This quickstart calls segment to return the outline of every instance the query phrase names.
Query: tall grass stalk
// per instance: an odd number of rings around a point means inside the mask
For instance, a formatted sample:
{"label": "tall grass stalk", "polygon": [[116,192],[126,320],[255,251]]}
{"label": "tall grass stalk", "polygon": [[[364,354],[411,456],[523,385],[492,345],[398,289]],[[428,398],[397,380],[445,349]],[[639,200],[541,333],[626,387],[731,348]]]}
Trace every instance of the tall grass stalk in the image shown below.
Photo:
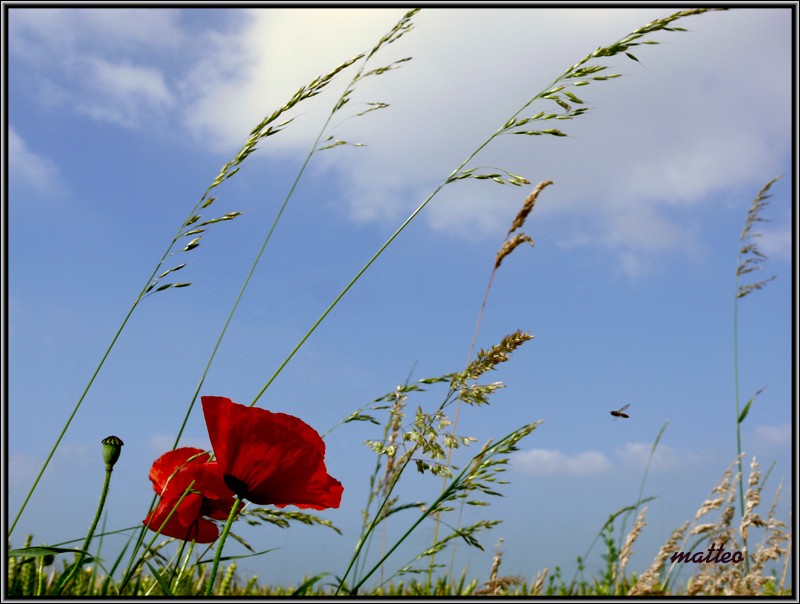
{"label": "tall grass stalk", "polygon": [[[365,582],[378,570],[393,553],[424,520],[441,509],[445,503],[459,498],[459,492],[476,488],[475,482],[486,479],[493,465],[505,462],[494,458],[509,454],[516,449],[516,444],[535,429],[541,422],[536,422],[525,426],[505,436],[494,444],[488,443],[449,483],[447,488],[432,502],[424,510],[402,535],[380,558],[375,564],[348,589],[350,595],[356,595]],[[341,579],[336,591],[337,596],[342,590],[346,580],[357,559],[364,541],[363,537]],[[382,518],[380,512],[388,501],[388,495],[381,506],[381,510],[376,514],[370,527],[370,533]],[[398,473],[398,477],[413,458],[409,455],[403,460],[403,467]],[[395,479],[391,488],[398,484]]]}
{"label": "tall grass stalk", "polygon": [[654,457],[658,444],[669,423],[667,420],[661,428],[654,441],[649,454],[640,485],[637,501],[636,508],[626,513],[621,526],[619,539],[621,543],[627,527],[627,521],[630,516],[637,513],[643,499],[644,488],[652,461]]}
{"label": "tall grass stalk", "polygon": [[[548,186],[554,184],[549,179],[539,183],[524,201],[521,208],[515,217],[500,248],[497,252],[481,306],[467,357],[466,365],[469,365],[472,358],[489,295],[495,275],[505,257],[512,253],[520,245],[527,242],[533,247],[533,240],[522,232],[511,238],[512,233],[523,226],[527,217],[532,210],[541,191]],[[455,436],[461,405],[461,399],[456,405],[451,433]],[[453,544],[449,574],[452,574],[455,563],[457,544]],[[433,543],[437,541],[441,514],[437,514],[433,538]],[[432,555],[428,579],[431,580],[436,558]],[[460,525],[465,502],[461,502],[457,524]],[[452,449],[448,450],[447,465],[451,464]],[[446,480],[442,485],[443,490],[446,485]]]}
{"label": "tall grass stalk", "polygon": [[[366,571],[366,558],[376,528],[390,516],[403,511],[420,509],[426,517],[436,511],[423,501],[400,504],[396,495],[398,482],[412,460],[420,472],[453,479],[453,469],[441,463],[446,458],[445,450],[471,444],[476,438],[455,436],[447,428],[451,423],[444,410],[459,398],[470,405],[488,405],[491,394],[502,387],[502,383],[476,384],[469,383],[507,360],[512,352],[533,337],[528,334],[518,331],[504,337],[500,343],[478,354],[478,359],[464,371],[433,378],[420,379],[418,383],[402,386],[374,401],[373,410],[390,410],[381,440],[368,440],[366,444],[378,455],[378,462],[371,478],[367,507],[364,511],[364,526],[349,564],[340,581],[339,590],[349,590],[345,582],[352,571],[356,583],[360,582],[375,572],[378,566]],[[494,476],[502,471],[506,460],[485,460],[481,452],[475,459],[481,459],[472,472],[458,487],[458,499],[468,498],[474,490],[490,495],[500,495],[487,486],[491,483],[505,484]],[[425,391],[425,386],[445,382],[450,383],[446,394],[434,413],[427,413],[418,405],[411,427],[404,425],[407,393]],[[473,526],[457,531],[416,557],[414,561],[430,556],[454,538],[460,537],[477,547],[481,547],[473,535],[498,523],[482,520]],[[378,424],[371,416],[363,414],[360,409],[344,422],[368,419]],[[382,547],[380,569],[382,573],[383,563],[396,548],[397,544],[387,549]],[[419,571],[409,568],[400,568],[399,574]],[[379,508],[373,514],[369,508],[374,501]],[[470,500],[471,505],[489,505],[485,502]],[[381,478],[382,459],[386,457],[385,470]]]}
{"label": "tall grass stalk", "polygon": [[[611,45],[599,48],[569,68],[528,101],[470,155],[433,193],[412,215],[416,215],[445,184],[466,178],[489,179],[502,184],[506,182],[516,185],[529,184],[526,178],[502,171],[511,177],[505,181],[502,174],[476,173],[476,169],[464,169],[474,157],[495,138],[505,134],[517,134],[530,136],[549,135],[561,137],[568,135],[558,129],[531,129],[528,125],[536,121],[572,119],[584,113],[586,108],[574,109],[571,104],[583,105],[584,101],[566,88],[586,86],[595,81],[603,81],[620,77],[622,74],[595,75],[607,69],[605,65],[588,63],[594,59],[614,56],[623,53],[631,60],[640,62],[629,50],[641,44],[659,44],[655,40],[645,39],[647,35],[660,31],[685,31],[685,28],[669,26],[676,20],[718,9],[703,9],[679,11],[667,17],[655,20],[635,30]],[[529,206],[525,204],[515,219],[507,235],[506,241],[498,254],[485,294],[467,362],[471,357],[488,295],[496,271],[503,257],[523,241],[527,241],[532,245],[533,241],[521,234],[512,239],[508,239],[512,232],[521,226],[532,208],[536,195],[549,181],[544,182],[531,194],[532,200]],[[522,113],[535,102],[547,100],[556,103],[559,108],[555,114],[541,111],[529,117],[519,118]],[[434,567],[431,560],[431,572]]]}
{"label": "tall grass stalk", "polygon": [[[295,119],[293,118],[274,124],[280,117],[299,103],[320,93],[333,79],[339,73],[364,56],[360,55],[340,65],[326,75],[318,77],[306,86],[300,88],[284,106],[265,118],[254,128],[236,156],[224,165],[217,176],[205,191],[178,229],[132,304],[99,362],[44,462],[30,490],[26,496],[8,532],[10,537],[40,480],[100,371],[134,311],[145,297],[172,288],[182,288],[192,284],[185,282],[162,283],[162,279],[184,268],[188,263],[182,263],[159,273],[167,259],[175,253],[188,252],[198,247],[205,231],[205,227],[221,222],[232,220],[242,214],[238,212],[229,212],[223,215],[200,222],[202,211],[212,205],[216,199],[210,194],[215,188],[238,172],[241,165],[249,155],[255,151],[260,140],[278,133]],[[193,237],[182,249],[172,252],[187,237]]]}
{"label": "tall grass stalk", "polygon": [[[178,444],[188,422],[197,399],[219,348],[236,311],[277,226],[281,219],[314,153],[346,143],[342,141],[323,146],[319,145],[335,114],[346,105],[358,82],[372,75],[381,75],[410,59],[406,58],[365,73],[367,65],[380,49],[394,42],[413,28],[412,18],[419,10],[415,9],[406,13],[378,42],[369,52],[359,54],[340,65],[327,75],[319,77],[298,91],[292,98],[304,99],[314,95],[302,95],[303,90],[320,92],[322,88],[315,86],[315,82],[330,82],[333,76],[363,58],[361,66],[335,104],[312,145],[271,225],[221,329],[208,360],[203,370],[173,444],[173,449],[177,448]],[[145,527],[143,527],[138,542],[131,555],[131,564],[135,558],[140,545],[143,541]],[[387,103],[374,103],[371,108],[357,115],[363,115],[374,110],[389,107]],[[149,509],[153,508],[157,497],[153,496]],[[245,149],[252,138],[252,133],[242,148]],[[263,122],[253,130],[254,133],[263,127]],[[291,106],[291,101],[284,106],[284,110]],[[280,109],[272,115],[279,114]]]}
{"label": "tall grass stalk", "polygon": [[[572,119],[585,112],[586,108],[574,109],[567,101],[577,104],[583,104],[582,100],[565,88],[572,86],[586,86],[595,81],[603,81],[622,76],[621,74],[595,75],[607,68],[602,65],[586,65],[591,59],[614,56],[623,52],[634,61],[639,61],[629,51],[632,47],[642,44],[658,44],[651,40],[636,41],[656,31],[686,31],[682,28],[669,26],[676,20],[718,9],[698,8],[677,12],[667,17],[655,20],[609,46],[599,48],[565,71],[548,86],[525,103],[500,127],[485,140],[427,196],[345,286],[304,335],[277,368],[251,402],[251,406],[255,404],[317,328],[361,277],[408,225],[446,185],[465,179],[490,180],[498,183],[519,186],[530,183],[526,178],[502,169],[498,172],[477,168],[465,168],[479,153],[498,137],[511,134],[531,136],[547,135],[560,137],[568,136],[557,128],[531,129],[529,125],[537,121]],[[561,108],[554,113],[542,111],[528,117],[518,117],[531,105],[538,100],[549,100]]]}
{"label": "tall grass stalk", "polygon": [[[776,177],[766,183],[758,193],[751,204],[740,239],[740,248],[738,252],[733,315],[733,365],[736,423],[736,434],[739,476],[738,486],[740,515],[745,514],[745,498],[743,481],[741,427],[756,397],[762,392],[763,388],[756,392],[742,410],[740,404],[738,328],[739,300],[756,290],[762,289],[766,283],[774,279],[774,275],[765,279],[742,285],[740,278],[749,273],[762,269],[767,257],[758,247],[756,240],[762,234],[753,230],[756,223],[766,221],[761,215],[762,210],[768,205],[768,190],[782,177]],[[749,571],[749,559],[745,557],[746,566]]]}

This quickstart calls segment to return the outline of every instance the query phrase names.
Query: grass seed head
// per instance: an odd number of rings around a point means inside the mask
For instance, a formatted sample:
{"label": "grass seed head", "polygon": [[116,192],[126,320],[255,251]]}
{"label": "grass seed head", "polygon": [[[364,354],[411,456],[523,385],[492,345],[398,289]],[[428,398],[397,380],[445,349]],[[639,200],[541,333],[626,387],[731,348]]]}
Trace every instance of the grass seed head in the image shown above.
{"label": "grass seed head", "polygon": [[540,192],[546,187],[554,183],[550,180],[546,180],[539,183],[525,200],[522,207],[512,223],[507,235],[509,235],[519,228],[523,226],[528,215],[534,207],[537,198]]}
{"label": "grass seed head", "polygon": [[499,268],[504,258],[510,254],[513,250],[524,242],[529,243],[533,247],[534,243],[531,238],[523,233],[519,233],[512,238],[506,241],[498,252],[496,258],[495,265],[495,269]]}

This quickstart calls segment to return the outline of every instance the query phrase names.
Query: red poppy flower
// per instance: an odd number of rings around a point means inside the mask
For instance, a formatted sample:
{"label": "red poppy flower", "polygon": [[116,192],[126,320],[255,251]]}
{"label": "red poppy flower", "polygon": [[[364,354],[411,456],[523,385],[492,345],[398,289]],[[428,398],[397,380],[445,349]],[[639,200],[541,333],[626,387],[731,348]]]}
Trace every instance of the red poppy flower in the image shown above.
{"label": "red poppy flower", "polygon": [[[194,540],[199,543],[210,543],[217,539],[219,533],[218,526],[206,518],[227,520],[234,501],[234,495],[226,486],[218,470],[216,462],[209,462],[210,454],[200,449],[187,447],[167,452],[155,461],[149,473],[154,489],[161,497],[157,508],[143,521],[153,531],[161,530],[162,535],[185,540]],[[168,521],[164,523],[193,480],[191,491],[186,495]]]}
{"label": "red poppy flower", "polygon": [[290,415],[237,404],[224,397],[203,396],[202,403],[206,422],[219,470],[227,486],[239,497],[261,505],[271,504],[280,507],[294,505],[300,508],[322,509],[339,507],[343,490],[341,483],[328,474],[324,462],[325,444],[317,432],[300,419]]}

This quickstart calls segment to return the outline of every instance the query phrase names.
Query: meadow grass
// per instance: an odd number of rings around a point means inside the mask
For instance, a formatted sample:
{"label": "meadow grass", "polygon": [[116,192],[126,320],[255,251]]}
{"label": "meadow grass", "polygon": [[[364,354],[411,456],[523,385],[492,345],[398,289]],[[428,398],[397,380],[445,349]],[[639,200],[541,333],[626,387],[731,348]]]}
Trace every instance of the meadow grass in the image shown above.
{"label": "meadow grass", "polygon": [[[208,546],[159,536],[160,528],[149,541],[146,526],[99,532],[99,548],[91,550],[105,497],[80,547],[34,546],[30,535],[21,548],[9,551],[7,594],[13,597],[50,596],[305,596],[353,595],[392,596],[516,595],[521,596],[723,595],[784,595],[791,537],[771,508],[765,517],[759,514],[764,479],[754,458],[746,488],[741,463],[741,426],[755,397],[740,410],[736,362],[737,474],[730,468],[691,522],[675,529],[644,574],[625,574],[638,537],[646,530],[645,484],[651,462],[666,424],[656,436],[636,502],[610,515],[583,557],[578,557],[578,571],[569,583],[562,579],[560,569],[542,569],[533,577],[504,576],[502,542],[498,543],[485,583],[450,570],[437,576],[436,555],[459,542],[483,550],[482,535],[501,521],[484,517],[463,527],[461,513],[466,505],[489,509],[491,497],[502,496],[503,473],[519,442],[531,435],[542,421],[529,423],[484,444],[476,451],[465,452],[477,439],[456,433],[461,406],[487,407],[503,382],[481,382],[534,336],[518,329],[488,348],[473,352],[493,281],[504,259],[524,243],[533,245],[533,238],[520,231],[544,188],[554,183],[545,179],[526,196],[494,258],[465,367],[438,377],[409,381],[346,416],[339,425],[363,422],[381,427],[379,436],[366,442],[376,458],[367,493],[361,530],[345,567],[307,578],[295,586],[260,585],[257,576],[244,580],[237,575],[237,559],[261,555],[232,530],[235,520],[287,528],[292,523],[316,524],[339,532],[333,524],[310,513],[256,507],[237,498],[216,544]],[[234,175],[263,140],[289,127],[295,118],[286,114],[304,101],[322,93],[335,78],[361,61],[355,75],[333,105],[269,228],[212,349],[175,440],[175,450],[223,337],[310,160],[319,152],[351,144],[327,132],[333,116],[344,110],[361,80],[393,71],[410,58],[375,68],[370,62],[381,50],[413,29],[413,9],[371,47],[300,88],[282,107],[267,115],[250,133],[239,151],[219,172],[183,221],[142,287],[82,393],[8,530],[9,545],[14,528],[106,359],[140,302],[162,291],[187,288],[190,282],[170,280],[188,265],[184,262],[166,269],[165,262],[173,253],[188,253],[202,244],[208,227],[240,217],[236,210],[209,217],[204,214],[215,201],[216,188]],[[575,89],[618,78],[600,61],[621,54],[638,62],[631,50],[641,44],[658,44],[648,36],[656,32],[685,31],[673,22],[710,10],[693,8],[653,21],[611,45],[600,47],[573,65],[526,101],[442,180],[355,274],[281,363],[250,403],[253,407],[286,365],[374,262],[442,189],[455,182],[472,179],[521,186],[531,184],[526,178],[501,168],[472,167],[474,159],[494,140],[507,135],[563,137],[566,133],[548,123],[575,119],[587,112]],[[758,194],[745,223],[739,260],[736,300],[764,286],[769,279],[742,286],[738,278],[758,268],[765,259],[753,240],[771,181]],[[679,580],[682,563],[669,561],[672,554],[711,543],[742,550],[746,564],[693,564],[690,578]],[[400,547],[424,522],[435,522],[433,542],[403,563],[396,560]],[[400,498],[410,467],[441,482],[441,488],[429,495],[417,491],[409,501]],[[125,530],[131,537],[122,552],[108,566],[102,554],[103,536]],[[585,562],[597,542],[605,544],[604,567],[596,577],[585,577]],[[229,535],[251,552],[242,556],[225,556],[224,547]],[[390,521],[401,529],[394,543],[375,543]],[[768,563],[783,563],[783,577],[770,577],[764,573]],[[385,102],[372,102],[356,118],[390,106]],[[191,482],[169,515],[175,514],[185,498],[196,493]],[[753,549],[747,546],[754,530],[763,530],[765,536]],[[108,490],[113,462],[108,466],[102,493]],[[735,522],[735,492],[739,487],[739,523]],[[718,509],[716,522],[697,522]],[[458,510],[456,521],[447,524],[441,518]],[[618,537],[614,536],[617,519],[623,519]],[[734,313],[734,356],[736,349],[736,306]],[[411,408],[410,396],[423,400]],[[627,519],[636,516],[628,533]],[[391,575],[383,576],[391,561]],[[70,564],[64,554],[76,556]]]}

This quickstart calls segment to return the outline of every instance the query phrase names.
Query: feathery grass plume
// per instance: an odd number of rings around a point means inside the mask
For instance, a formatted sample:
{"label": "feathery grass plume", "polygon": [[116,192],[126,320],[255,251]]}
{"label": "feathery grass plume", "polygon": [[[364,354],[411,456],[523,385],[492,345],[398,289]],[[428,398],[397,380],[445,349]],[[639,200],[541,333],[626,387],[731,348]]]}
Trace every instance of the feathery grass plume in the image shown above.
{"label": "feathery grass plume", "polygon": [[[457,400],[463,400],[469,404],[486,404],[492,393],[503,385],[498,382],[487,384],[467,384],[467,380],[473,380],[508,359],[510,354],[531,337],[527,334],[514,332],[488,351],[482,351],[472,371],[419,380],[416,384],[397,387],[394,392],[379,398],[375,402],[394,402],[381,407],[389,413],[382,440],[367,440],[366,445],[379,455],[379,462],[371,478],[367,509],[364,513],[365,525],[349,565],[342,577],[338,590],[346,589],[344,581],[353,572],[355,586],[348,589],[351,593],[380,568],[392,553],[426,517],[453,509],[445,502],[466,500],[472,505],[489,505],[472,497],[476,493],[493,496],[500,495],[491,484],[506,484],[498,476],[507,460],[497,458],[512,450],[517,441],[534,429],[528,426],[500,441],[502,446],[489,443],[474,457],[470,465],[454,477],[454,468],[444,462],[447,452],[476,441],[474,437],[454,435],[449,429],[450,421],[445,412],[445,408]],[[365,566],[371,540],[377,526],[396,513],[409,510],[418,510],[421,516],[390,549],[381,552],[380,563],[368,570]],[[399,480],[412,462],[419,472],[444,477],[450,486],[432,503],[416,501],[401,504],[397,495]],[[482,547],[475,535],[495,525],[499,521],[481,520],[467,527],[454,529],[452,533],[439,540],[401,568],[402,573],[418,572],[412,565],[417,561],[431,557],[458,538],[475,547]],[[444,399],[433,412],[427,412],[418,405],[411,422],[404,423],[408,392],[427,392],[423,386],[449,382]],[[373,502],[378,509],[371,509]]]}
{"label": "feathery grass plume", "polygon": [[[741,563],[719,563],[714,560],[705,561],[699,565],[691,565],[697,571],[688,581],[685,595],[760,595],[772,577],[763,574],[765,562],[769,560],[779,561],[781,555],[788,555],[790,550],[782,548],[783,543],[789,541],[789,536],[782,530],[786,525],[773,517],[780,489],[765,521],[755,510],[761,501],[760,493],[763,488],[762,476],[755,458],[751,464],[751,470],[748,482],[746,516],[740,520],[738,528],[734,525],[737,476],[733,476],[733,469],[739,462],[738,456],[728,468],[710,496],[702,504],[695,517],[695,523],[688,536],[696,535],[701,537],[687,547],[687,537],[679,546],[675,534],[660,552],[656,561],[637,583],[629,595],[644,595],[652,592],[654,582],[663,565],[662,553],[692,552],[706,543],[726,548],[728,552],[740,551],[745,559],[750,559],[752,564],[748,567]],[[750,527],[760,527],[766,530],[765,537],[753,553],[749,553],[744,545],[744,539]],[[662,584],[655,587],[659,591],[666,591],[675,580],[671,575],[673,570],[684,567],[678,560],[673,562]],[[721,510],[715,522],[697,522],[713,510]],[[684,525],[678,532],[684,533],[688,525]]]}
{"label": "feathery grass plume", "polygon": [[514,586],[523,584],[524,580],[520,577],[514,576],[499,576],[499,569],[502,561],[503,551],[500,549],[504,540],[501,537],[495,547],[495,553],[492,560],[489,578],[481,589],[475,591],[473,595],[509,595],[509,588]]}
{"label": "feathery grass plume", "polygon": [[614,564],[618,558],[619,549],[617,548],[616,543],[612,537],[614,521],[620,516],[638,508],[638,507],[655,499],[654,495],[640,500],[633,505],[626,506],[621,508],[610,515],[587,549],[583,556],[578,556],[578,567],[566,592],[565,593],[572,594],[577,593],[579,594],[584,593],[588,584],[582,580],[580,584],[581,588],[576,592],[575,588],[578,584],[577,579],[579,575],[583,575],[585,564],[598,540],[603,539],[607,547],[607,553],[602,556],[606,559],[605,588],[608,592],[612,586],[612,580]]}
{"label": "feathery grass plume", "polygon": [[[476,343],[482,320],[495,275],[505,257],[512,253],[518,246],[525,242],[533,246],[534,242],[531,238],[523,233],[519,233],[511,237],[511,235],[516,229],[521,228],[532,209],[540,192],[546,187],[553,183],[549,179],[539,183],[524,201],[521,208],[515,217],[496,256],[493,268],[489,278],[479,313],[471,344],[468,353],[467,362],[470,362]],[[453,432],[456,430],[460,412],[460,399],[454,415]],[[439,518],[438,516],[434,532],[434,541],[438,539]],[[451,559],[451,573],[455,560],[456,548],[454,546]],[[431,563],[431,572],[435,561],[432,556]],[[451,460],[450,453],[446,463],[450,464]],[[463,510],[463,505],[459,513],[459,517]],[[482,351],[478,355],[479,360],[483,351]],[[443,482],[442,489],[446,486]]]}
{"label": "feathery grass plume", "polygon": [[[501,485],[507,482],[499,479],[499,474],[504,472],[510,454],[518,450],[517,445],[521,439],[529,435],[542,422],[536,422],[524,426],[507,435],[495,443],[489,442],[448,484],[446,490],[432,502],[424,507],[420,515],[387,552],[348,589],[350,594],[355,595],[361,587],[384,563],[415,529],[428,517],[438,512],[453,511],[452,502],[466,500],[473,505],[488,505],[483,501],[470,499],[475,492],[491,496],[501,496],[494,488],[495,484]],[[453,533],[435,543],[416,557],[417,560],[431,556],[442,549],[448,543],[456,539],[462,539],[472,546],[483,549],[474,534],[495,526],[500,521],[480,520],[467,527],[455,528]],[[341,592],[345,587],[344,583],[360,552],[359,548],[340,581],[337,593]]]}
{"label": "feathery grass plume", "polygon": [[749,526],[765,527],[767,523],[754,511],[761,501],[761,487],[759,483],[761,475],[755,456],[751,462],[750,475],[748,481],[748,488],[745,494],[745,507],[740,524],[740,531],[745,547],[746,554],[746,542]]}
{"label": "feathery grass plume", "polygon": [[497,581],[499,568],[502,560],[502,550],[500,549],[504,540],[500,538],[497,543],[495,547],[495,553],[493,557],[492,565],[490,570],[489,583],[493,583]]}
{"label": "feathery grass plume", "polygon": [[644,519],[647,507],[641,508],[641,510],[620,552],[619,561],[616,573],[615,582],[615,588],[618,590],[621,578],[624,576],[624,570],[633,551],[632,545],[641,532],[642,528],[646,525]]}
{"label": "feathery grass plume", "polygon": [[666,560],[677,551],[678,544],[683,538],[690,524],[688,520],[679,527],[673,531],[669,538],[660,549],[656,557],[651,565],[638,579],[636,583],[627,595],[632,596],[659,595],[665,595],[666,593],[664,586],[657,582],[665,566]]}
{"label": "feathery grass plume", "polygon": [[517,330],[505,336],[504,336],[499,344],[494,345],[487,350],[480,350],[477,354],[475,360],[471,362],[463,372],[454,375],[453,384],[460,383],[465,383],[470,380],[475,380],[485,373],[495,369],[498,364],[505,362],[509,360],[509,355],[526,342],[531,340],[535,337],[527,332],[521,330]]}
{"label": "feathery grass plume", "polygon": [[530,588],[530,596],[538,596],[542,595],[543,585],[544,587],[544,582],[549,572],[549,568],[545,568],[538,573],[536,577],[532,582]]}
{"label": "feathery grass plume", "polygon": [[[743,472],[741,460],[742,449],[741,438],[741,425],[748,413],[753,401],[764,389],[759,390],[748,402],[742,411],[740,407],[738,343],[738,307],[739,299],[743,298],[753,291],[762,289],[766,283],[774,279],[774,275],[766,279],[746,284],[740,284],[740,277],[763,268],[763,264],[767,258],[760,250],[757,245],[756,240],[762,234],[754,231],[755,223],[767,221],[760,214],[768,204],[767,200],[770,196],[768,192],[773,184],[782,177],[776,177],[766,183],[758,193],[751,204],[740,239],[742,245],[739,250],[736,275],[736,295],[734,299],[733,326],[734,386],[737,450],[739,457],[738,465],[740,478],[739,489],[739,501],[740,513],[744,516],[744,487],[742,482]],[[745,563],[749,568],[749,558],[745,557]]]}
{"label": "feathery grass plume", "polygon": [[739,260],[736,274],[738,287],[737,298],[742,298],[755,290],[762,289],[765,284],[774,279],[774,275],[766,279],[743,285],[739,285],[739,277],[763,268],[763,264],[768,257],[761,252],[755,240],[763,234],[752,231],[757,222],[768,222],[760,214],[768,204],[769,196],[768,192],[771,186],[782,177],[776,177],[765,184],[754,199],[749,210],[740,239],[742,245],[739,251]]}
{"label": "feathery grass plume", "polygon": [[779,585],[773,587],[777,590],[784,584],[786,572],[791,552],[790,549],[791,535],[783,530],[787,525],[775,518],[775,511],[782,488],[782,484],[778,489],[764,525],[767,530],[761,545],[757,548],[752,557],[753,564],[745,579],[746,583],[754,585],[757,589],[761,589],[772,577],[762,575],[765,563],[770,560],[779,561],[781,556],[785,556],[783,576]]}

